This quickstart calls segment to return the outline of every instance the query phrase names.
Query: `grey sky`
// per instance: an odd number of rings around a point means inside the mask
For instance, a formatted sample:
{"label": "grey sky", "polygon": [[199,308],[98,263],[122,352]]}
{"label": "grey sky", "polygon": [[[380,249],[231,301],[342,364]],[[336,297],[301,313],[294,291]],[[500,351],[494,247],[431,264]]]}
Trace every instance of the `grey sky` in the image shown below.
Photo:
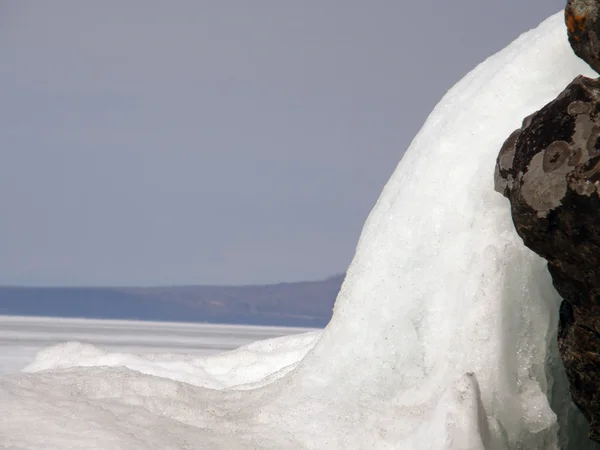
{"label": "grey sky", "polygon": [[537,0],[301,1],[129,1],[105,0],[101,2],[2,0],[0,8],[0,284],[69,285],[244,284],[321,278],[347,269],[365,219],[402,154],[439,98],[472,67],[563,6],[563,0]]}

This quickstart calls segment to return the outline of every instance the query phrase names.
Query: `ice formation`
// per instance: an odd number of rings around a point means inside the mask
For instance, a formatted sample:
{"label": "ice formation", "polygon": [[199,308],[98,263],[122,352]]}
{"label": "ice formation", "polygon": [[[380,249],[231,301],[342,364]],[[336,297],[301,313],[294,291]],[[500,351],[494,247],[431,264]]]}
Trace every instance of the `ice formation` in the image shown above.
{"label": "ice formation", "polygon": [[[568,45],[562,13],[552,17],[467,74],[438,104],[402,159],[367,220],[336,304],[333,319],[311,350],[307,350],[319,336],[305,336],[290,345],[303,360],[272,365],[276,375],[238,371],[243,389],[210,389],[190,382],[190,377],[172,376],[173,366],[160,373],[147,369],[154,361],[115,367],[116,357],[85,350],[86,364],[71,355],[70,364],[43,364],[44,354],[29,369],[42,371],[0,378],[0,443],[17,448],[164,449],[193,448],[432,449],[576,449],[595,448],[585,438],[586,428],[568,398],[567,385],[556,349],[556,329],[559,300],[542,260],[524,247],[512,227],[508,202],[493,190],[493,170],[498,149],[523,118],[555,97],[579,73],[590,75],[590,69],[576,58]],[[203,366],[203,370],[219,372],[219,364],[234,364],[236,355]],[[277,360],[278,346],[290,338],[281,338],[269,358]]]}
{"label": "ice formation", "polygon": [[104,366],[109,367],[125,367],[141,373],[170,379],[212,389],[224,389],[228,388],[249,389],[276,380],[292,370],[313,346],[320,336],[322,331],[316,330],[310,332],[288,336],[268,339],[249,344],[232,351],[216,355],[196,357],[171,353],[138,355],[116,352],[109,352],[93,345],[76,342],[68,342],[50,347],[39,352],[33,362],[23,369],[24,372],[33,372],[80,367]]}

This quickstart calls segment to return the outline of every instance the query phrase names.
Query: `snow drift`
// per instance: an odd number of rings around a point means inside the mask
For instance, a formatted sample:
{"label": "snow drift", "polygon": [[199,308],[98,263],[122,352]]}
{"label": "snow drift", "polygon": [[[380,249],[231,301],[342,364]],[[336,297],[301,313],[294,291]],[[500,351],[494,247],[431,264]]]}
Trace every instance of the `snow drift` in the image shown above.
{"label": "snow drift", "polygon": [[[76,345],[62,359],[41,354],[29,370],[46,370],[0,378],[0,443],[18,448],[149,448],[232,448],[499,449],[595,448],[585,438],[585,424],[569,400],[568,388],[555,345],[559,300],[542,260],[522,245],[511,224],[508,202],[492,189],[495,158],[505,138],[520,125],[522,119],[555,97],[578,73],[590,74],[590,69],[574,55],[568,43],[561,13],[552,17],[470,72],[438,104],[402,159],[365,224],[357,249],[336,303],[333,319],[315,345],[317,334],[298,338],[282,355],[295,350],[300,362],[272,365],[275,375],[239,370],[236,384],[243,384],[243,390],[221,382],[225,390],[209,389],[167,370],[159,371],[150,359],[133,365],[130,358],[111,358],[88,349],[78,360]],[[203,364],[203,370],[216,374],[225,360],[231,366],[238,356]],[[270,349],[270,360],[276,360],[281,342]]]}

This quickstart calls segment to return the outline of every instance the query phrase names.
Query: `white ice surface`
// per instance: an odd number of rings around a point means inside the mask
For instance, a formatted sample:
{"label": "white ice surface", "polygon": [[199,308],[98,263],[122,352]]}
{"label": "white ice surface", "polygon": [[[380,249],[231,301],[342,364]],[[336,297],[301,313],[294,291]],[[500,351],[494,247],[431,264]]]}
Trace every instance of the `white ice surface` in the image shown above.
{"label": "white ice surface", "polygon": [[[108,320],[30,317],[0,316],[0,376],[20,371],[31,362],[40,350],[53,344],[74,341],[98,346],[109,351],[113,354],[184,354],[191,360],[198,357],[213,355],[261,340],[292,334],[299,334],[314,330],[306,328],[214,324],[197,324]],[[75,347],[71,345],[72,354],[69,359],[62,355],[66,352],[66,346],[61,353],[57,350],[50,355],[46,352],[47,357],[40,356],[37,363],[50,364],[53,360],[57,364],[83,364],[83,360],[78,360],[80,351],[75,351]],[[265,365],[265,370],[272,366]],[[87,358],[90,362],[95,360]]]}
{"label": "white ice surface", "polygon": [[238,389],[249,389],[275,380],[293,369],[320,337],[321,331],[317,330],[311,332],[259,341],[241,347],[232,351],[211,356],[196,357],[174,353],[156,354],[133,354],[118,352],[110,352],[92,345],[78,342],[67,342],[39,351],[34,362],[23,368],[24,372],[98,366],[113,367],[124,367],[145,374],[157,376],[213,389],[222,389],[234,387]]}
{"label": "white ice surface", "polygon": [[[64,368],[55,348],[28,369],[49,368],[49,370],[0,378],[0,442],[9,448],[170,449],[198,448],[231,449],[261,448],[366,449],[576,449],[595,448],[583,439],[586,429],[570,402],[555,343],[559,300],[542,260],[524,248],[512,227],[507,200],[493,191],[493,172],[496,155],[505,138],[531,113],[555,97],[577,74],[591,74],[589,69],[573,55],[566,38],[562,14],[557,14],[473,70],[442,98],[411,145],[366,221],[354,258],[336,303],[333,319],[312,349],[285,377],[258,381],[265,373],[222,385],[259,382],[248,389],[212,389],[173,379],[173,367],[157,375],[153,360],[120,360],[136,368],[118,367],[120,357],[93,354],[95,349],[64,348],[66,355],[81,354]],[[230,355],[203,366],[203,371],[226,371],[239,357]],[[315,335],[308,335],[289,345],[298,359]],[[81,360],[90,365],[97,357],[113,366],[80,367]],[[263,357],[277,359],[282,338]],[[240,367],[249,362],[241,352]]]}

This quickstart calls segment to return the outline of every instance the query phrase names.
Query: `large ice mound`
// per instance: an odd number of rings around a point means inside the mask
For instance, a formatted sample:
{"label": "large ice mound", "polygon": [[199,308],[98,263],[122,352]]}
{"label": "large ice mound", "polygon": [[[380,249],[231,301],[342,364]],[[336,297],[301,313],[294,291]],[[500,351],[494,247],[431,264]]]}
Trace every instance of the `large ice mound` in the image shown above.
{"label": "large ice mound", "polygon": [[[574,449],[595,448],[585,440],[585,426],[570,402],[555,342],[559,300],[542,260],[524,247],[512,227],[508,202],[493,190],[494,159],[504,140],[526,116],[552,99],[579,73],[590,74],[588,67],[574,56],[568,44],[562,14],[555,15],[476,68],[448,92],[429,117],[386,186],[365,225],[356,252],[335,306],[334,317],[308,355],[285,370],[270,378],[250,377],[254,384],[243,389],[211,389],[180,381],[172,375],[92,363],[94,351],[86,351],[86,367],[70,364],[36,362],[39,372],[0,378],[0,443],[18,448],[175,449],[307,448],[320,449]],[[309,338],[291,349],[314,345]],[[214,367],[203,366],[203,370],[219,371],[218,361]]]}

